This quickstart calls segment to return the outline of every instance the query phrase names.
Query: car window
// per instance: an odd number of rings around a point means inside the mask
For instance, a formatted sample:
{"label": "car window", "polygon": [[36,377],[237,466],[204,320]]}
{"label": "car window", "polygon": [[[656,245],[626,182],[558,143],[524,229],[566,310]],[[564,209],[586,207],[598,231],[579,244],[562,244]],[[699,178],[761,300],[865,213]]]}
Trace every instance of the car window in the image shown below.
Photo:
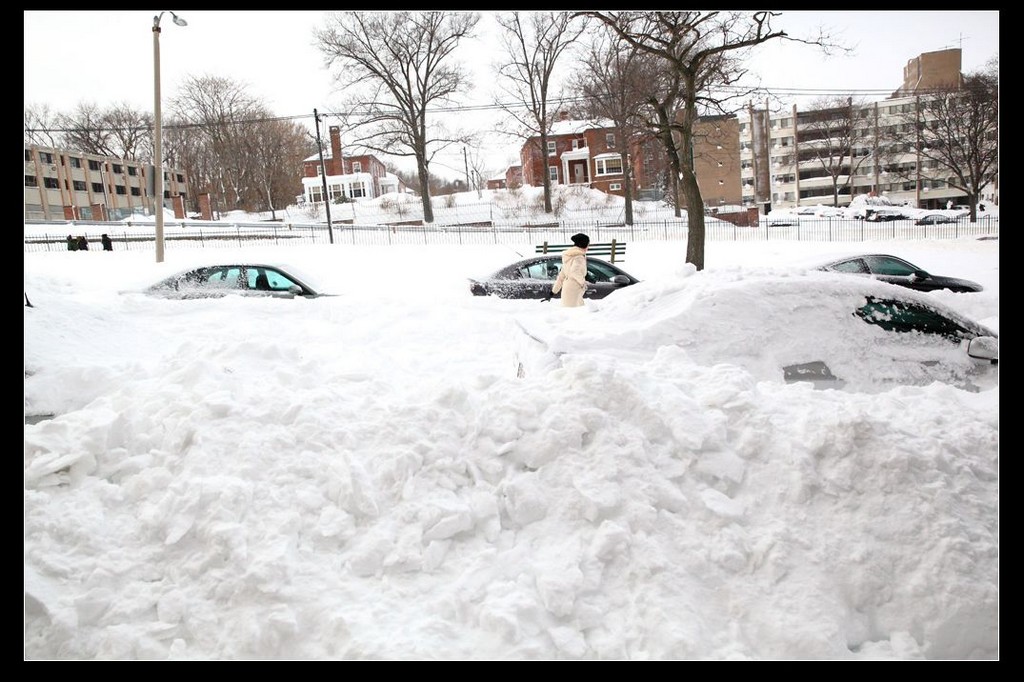
{"label": "car window", "polygon": [[[247,268],[246,273],[248,288],[257,290],[286,291],[293,286],[299,285],[275,268]],[[261,276],[266,278],[264,282],[259,281]]]}
{"label": "car window", "polygon": [[196,280],[200,283],[205,283],[215,287],[241,287],[241,267],[235,267],[221,267],[202,270],[197,273]]}
{"label": "car window", "polygon": [[545,280],[556,280],[562,264],[560,259],[552,259],[537,262],[523,266],[518,269],[519,276],[525,278]]}
{"label": "car window", "polygon": [[906,262],[895,258],[887,257],[870,256],[865,258],[868,264],[870,271],[875,274],[895,276],[909,276],[915,272],[915,268],[910,264]]}
{"label": "car window", "polygon": [[918,332],[942,336],[954,340],[972,338],[977,335],[951,319],[928,307],[905,301],[898,301],[868,297],[866,304],[857,310],[856,314],[870,324],[874,324],[885,330],[900,333]]}
{"label": "car window", "polygon": [[870,272],[867,265],[863,259],[857,258],[835,263],[828,267],[829,269],[840,272],[849,273],[867,274]]}
{"label": "car window", "polygon": [[587,269],[588,270],[586,279],[590,282],[607,282],[618,273],[609,266],[603,263],[588,260]]}

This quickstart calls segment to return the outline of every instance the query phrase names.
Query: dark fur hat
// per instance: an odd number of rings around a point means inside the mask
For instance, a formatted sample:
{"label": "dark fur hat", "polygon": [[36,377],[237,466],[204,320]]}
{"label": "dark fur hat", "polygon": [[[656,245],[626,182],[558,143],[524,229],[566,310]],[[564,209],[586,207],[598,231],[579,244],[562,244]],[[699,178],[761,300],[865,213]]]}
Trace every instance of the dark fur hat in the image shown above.
{"label": "dark fur hat", "polygon": [[571,240],[574,245],[580,248],[588,248],[590,241],[589,237],[585,234],[581,233],[577,233],[571,237]]}

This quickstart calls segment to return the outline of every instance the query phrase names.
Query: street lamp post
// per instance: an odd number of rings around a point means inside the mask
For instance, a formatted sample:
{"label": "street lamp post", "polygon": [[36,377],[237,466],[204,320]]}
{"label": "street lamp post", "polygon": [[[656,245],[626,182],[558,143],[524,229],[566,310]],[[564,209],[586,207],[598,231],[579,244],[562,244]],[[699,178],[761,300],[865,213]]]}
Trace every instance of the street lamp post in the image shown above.
{"label": "street lamp post", "polygon": [[163,174],[161,109],[160,66],[159,39],[161,31],[160,22],[164,13],[170,13],[175,24],[179,26],[186,26],[187,22],[172,11],[162,11],[159,15],[154,16],[152,32],[153,36],[154,62],[154,139],[153,143],[154,157],[154,184],[156,225],[155,230],[156,252],[156,262],[164,262],[164,225],[163,202],[164,187]]}

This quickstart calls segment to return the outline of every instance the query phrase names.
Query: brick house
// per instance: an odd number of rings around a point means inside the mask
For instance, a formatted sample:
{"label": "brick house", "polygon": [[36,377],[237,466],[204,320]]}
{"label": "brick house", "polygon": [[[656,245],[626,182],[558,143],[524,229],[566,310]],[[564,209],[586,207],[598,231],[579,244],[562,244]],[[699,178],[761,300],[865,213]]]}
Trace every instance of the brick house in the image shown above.
{"label": "brick house", "polygon": [[[330,148],[323,151],[323,157],[329,197],[333,201],[340,196],[355,200],[362,199],[373,199],[390,192],[406,192],[406,187],[397,176],[388,172],[384,164],[376,156],[369,154],[344,156],[342,152],[340,130],[339,126],[329,126]],[[320,154],[315,154],[303,160],[303,194],[305,202],[314,204],[323,202],[323,182],[320,171]]]}
{"label": "brick house", "polygon": [[[539,136],[528,138],[521,150],[523,184],[538,186],[543,184],[543,173],[547,173],[555,185],[582,185],[620,196],[624,194],[622,157],[623,145],[629,145],[628,156],[634,181],[634,196],[639,199],[660,198],[669,166],[662,145],[656,141],[632,142],[622,140],[609,121],[583,121],[570,119],[567,112],[562,112],[548,135],[546,155],[539,150]],[[703,117],[695,128],[694,161],[698,180],[706,205],[739,204],[741,197],[738,124],[735,116]]]}

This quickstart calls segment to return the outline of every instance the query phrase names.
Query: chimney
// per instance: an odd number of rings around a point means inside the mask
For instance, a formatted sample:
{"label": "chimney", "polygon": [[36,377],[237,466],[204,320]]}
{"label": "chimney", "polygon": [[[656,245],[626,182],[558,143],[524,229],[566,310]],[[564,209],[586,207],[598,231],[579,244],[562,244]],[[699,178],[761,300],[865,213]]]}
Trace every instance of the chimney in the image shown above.
{"label": "chimney", "polygon": [[569,121],[570,119],[570,114],[568,111],[564,110],[560,112],[560,120],[563,121]]}
{"label": "chimney", "polygon": [[340,126],[329,126],[331,153],[331,160],[329,166],[332,172],[328,173],[330,175],[344,175],[343,159],[341,151],[340,130]]}

